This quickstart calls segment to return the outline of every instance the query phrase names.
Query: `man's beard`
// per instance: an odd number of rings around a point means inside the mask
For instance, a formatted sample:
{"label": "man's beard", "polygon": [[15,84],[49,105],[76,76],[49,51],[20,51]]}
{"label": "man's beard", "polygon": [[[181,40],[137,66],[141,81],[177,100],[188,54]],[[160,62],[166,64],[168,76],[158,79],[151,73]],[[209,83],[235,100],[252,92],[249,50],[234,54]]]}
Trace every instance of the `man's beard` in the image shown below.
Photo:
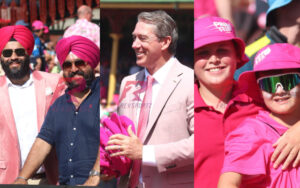
{"label": "man's beard", "polygon": [[[24,77],[30,73],[30,68],[29,64],[30,64],[29,56],[25,56],[25,59],[18,59],[5,61],[2,57],[1,60],[1,64],[6,76],[11,80],[11,79],[15,80],[19,80],[24,78]],[[15,62],[20,64],[20,67],[15,67],[11,69],[9,66]]]}
{"label": "man's beard", "polygon": [[[80,92],[84,91],[90,87],[95,78],[94,72],[91,70],[90,70],[85,73],[83,71],[79,70],[78,71],[70,73],[71,74],[67,75],[64,72],[64,77],[66,81],[66,83],[68,87],[69,91]],[[79,80],[73,77],[77,76],[75,75],[79,75],[83,77],[83,78]]]}

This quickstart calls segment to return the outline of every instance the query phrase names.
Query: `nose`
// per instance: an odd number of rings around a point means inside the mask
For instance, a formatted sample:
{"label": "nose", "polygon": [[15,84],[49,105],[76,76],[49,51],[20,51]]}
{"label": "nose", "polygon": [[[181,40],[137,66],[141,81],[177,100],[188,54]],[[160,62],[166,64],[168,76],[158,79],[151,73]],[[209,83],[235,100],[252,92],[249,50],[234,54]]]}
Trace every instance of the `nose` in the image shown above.
{"label": "nose", "polygon": [[285,91],[283,86],[279,81],[276,85],[276,88],[275,93],[279,93],[277,94],[281,93],[284,93]]}
{"label": "nose", "polygon": [[74,61],[72,64],[71,71],[74,72],[78,71],[77,65],[76,67]]}
{"label": "nose", "polygon": [[209,59],[209,63],[218,64],[220,63],[220,59],[219,58],[216,54],[212,54]]}
{"label": "nose", "polygon": [[14,50],[10,58],[13,59],[17,59],[18,57],[15,51]]}
{"label": "nose", "polygon": [[133,49],[136,49],[140,47],[140,43],[138,39],[136,37],[133,41],[132,46]]}

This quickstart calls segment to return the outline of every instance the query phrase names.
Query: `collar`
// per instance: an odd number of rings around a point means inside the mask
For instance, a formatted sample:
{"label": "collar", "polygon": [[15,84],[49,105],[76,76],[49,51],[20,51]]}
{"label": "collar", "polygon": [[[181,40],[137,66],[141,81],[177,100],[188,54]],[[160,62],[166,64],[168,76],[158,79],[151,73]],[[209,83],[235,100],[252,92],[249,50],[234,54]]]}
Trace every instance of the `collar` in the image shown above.
{"label": "collar", "polygon": [[287,43],[287,37],[285,36],[281,33],[280,32],[277,27],[273,26],[267,31],[266,35],[271,39],[273,43]]}
{"label": "collar", "polygon": [[[160,84],[161,86],[165,80],[167,76],[167,74],[170,70],[176,59],[176,58],[172,56],[167,62],[152,75],[156,82]],[[147,71],[146,67],[144,70],[145,70],[145,76],[144,80],[147,80],[147,76],[151,74]]]}
{"label": "collar", "polygon": [[[230,100],[227,105],[228,106],[236,102],[244,103],[248,103],[253,101],[252,98],[251,98],[247,95],[241,90],[239,84],[238,86],[238,82],[234,81],[233,87],[232,96]],[[198,81],[195,81],[194,86],[195,106],[194,104],[195,108],[211,108],[211,106],[209,106],[206,104],[201,96],[199,91],[200,85]]]}
{"label": "collar", "polygon": [[33,78],[31,73],[30,72],[30,76],[29,78],[24,84],[20,86],[21,85],[17,85],[13,84],[6,76],[7,85],[8,87],[21,88],[25,88],[30,87],[33,83]]}
{"label": "collar", "polygon": [[256,118],[263,122],[275,130],[280,136],[284,134],[288,128],[282,125],[276,121],[272,118],[271,119],[270,113],[269,111],[261,110],[258,114]]}
{"label": "collar", "polygon": [[83,18],[79,19],[75,22],[77,23],[84,22],[89,22],[87,19]]}

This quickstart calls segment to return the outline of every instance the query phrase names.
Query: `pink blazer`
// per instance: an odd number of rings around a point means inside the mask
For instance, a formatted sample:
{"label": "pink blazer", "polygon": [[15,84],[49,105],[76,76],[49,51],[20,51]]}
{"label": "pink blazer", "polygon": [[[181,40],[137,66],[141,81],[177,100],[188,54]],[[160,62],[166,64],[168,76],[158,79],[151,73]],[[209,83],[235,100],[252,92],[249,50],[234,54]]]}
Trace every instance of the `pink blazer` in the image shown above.
{"label": "pink blazer", "polygon": [[[13,182],[18,175],[20,170],[20,153],[17,132],[12,109],[11,107],[7,84],[5,76],[1,76],[0,79],[0,146],[0,184],[9,184]],[[60,77],[59,75],[46,73],[45,72],[33,71],[33,76],[34,84],[36,92],[38,131],[41,127],[48,109],[54,100],[53,95],[58,84]],[[46,172],[49,182],[56,185],[58,178],[58,170],[56,156],[54,151],[51,151],[44,164],[46,169]]]}
{"label": "pink blazer", "polygon": [[[144,145],[155,145],[155,156],[158,167],[142,166],[142,170],[143,184],[145,188],[193,188],[194,184],[193,175],[194,153],[194,90],[194,74],[193,70],[183,65],[176,61],[167,76],[167,79],[162,86],[151,112],[143,141]],[[137,81],[144,81],[144,69],[142,71],[124,78],[121,85],[120,99],[121,99],[118,109],[119,115],[125,115],[133,120],[136,126],[138,121],[136,117],[137,107],[134,92],[138,90],[141,86]],[[119,187],[126,187],[128,180],[123,176],[120,181]]]}

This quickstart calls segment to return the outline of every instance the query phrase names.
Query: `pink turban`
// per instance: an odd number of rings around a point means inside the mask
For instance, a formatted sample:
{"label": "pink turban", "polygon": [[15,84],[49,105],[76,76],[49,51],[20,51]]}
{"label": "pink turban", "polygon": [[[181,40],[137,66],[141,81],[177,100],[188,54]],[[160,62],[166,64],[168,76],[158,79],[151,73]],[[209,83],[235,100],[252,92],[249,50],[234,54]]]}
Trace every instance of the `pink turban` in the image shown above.
{"label": "pink turban", "polygon": [[32,32],[27,28],[25,26],[19,25],[15,25],[17,26],[7,26],[0,29],[0,52],[1,54],[4,47],[5,47],[8,41],[12,38],[16,39],[25,49],[27,51],[28,55],[31,55],[34,45],[34,40]]}
{"label": "pink turban", "polygon": [[59,41],[56,46],[56,51],[58,59],[60,63],[61,66],[70,52],[71,52],[78,56],[81,59],[89,63],[90,65],[93,69],[97,66],[100,61],[100,49],[90,40],[84,37],[75,35],[70,37],[64,38]]}

